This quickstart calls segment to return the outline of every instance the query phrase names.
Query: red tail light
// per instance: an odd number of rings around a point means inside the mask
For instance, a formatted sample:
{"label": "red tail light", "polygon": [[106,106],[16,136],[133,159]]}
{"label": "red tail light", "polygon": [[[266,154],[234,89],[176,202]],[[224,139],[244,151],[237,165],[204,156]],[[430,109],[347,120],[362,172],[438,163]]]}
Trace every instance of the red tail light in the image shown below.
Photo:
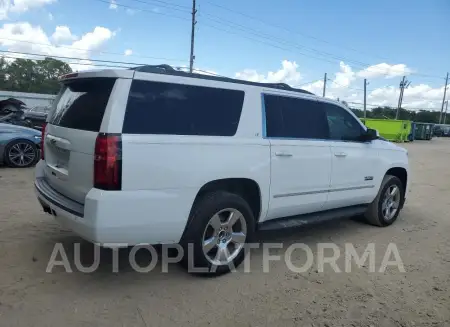
{"label": "red tail light", "polygon": [[94,160],[94,187],[99,189],[108,190],[121,190],[122,159],[121,157],[122,147],[121,136],[118,134],[109,134],[101,133],[96,137]]}
{"label": "red tail light", "polygon": [[45,159],[44,152],[44,141],[45,135],[47,124],[48,123],[44,123],[41,130],[41,139],[40,143],[41,151],[41,160],[43,160]]}

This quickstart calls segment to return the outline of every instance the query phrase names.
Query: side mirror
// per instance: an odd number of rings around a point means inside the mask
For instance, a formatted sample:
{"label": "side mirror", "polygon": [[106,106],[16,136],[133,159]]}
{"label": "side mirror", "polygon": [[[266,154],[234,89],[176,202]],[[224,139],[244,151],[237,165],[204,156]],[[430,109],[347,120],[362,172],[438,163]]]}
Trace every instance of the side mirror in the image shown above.
{"label": "side mirror", "polygon": [[367,142],[378,139],[379,137],[379,133],[378,131],[374,129],[369,128],[363,133],[362,138],[362,140],[366,142]]}

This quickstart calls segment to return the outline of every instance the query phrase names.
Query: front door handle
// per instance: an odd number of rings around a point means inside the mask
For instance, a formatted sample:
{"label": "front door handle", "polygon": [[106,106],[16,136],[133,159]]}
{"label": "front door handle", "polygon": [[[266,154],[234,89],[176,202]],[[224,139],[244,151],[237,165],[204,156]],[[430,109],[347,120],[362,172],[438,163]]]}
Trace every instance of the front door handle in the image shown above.
{"label": "front door handle", "polygon": [[346,153],[342,152],[337,152],[333,154],[337,157],[345,157],[348,155]]}
{"label": "front door handle", "polygon": [[276,157],[277,156],[284,157],[291,157],[292,155],[291,153],[285,152],[275,152]]}

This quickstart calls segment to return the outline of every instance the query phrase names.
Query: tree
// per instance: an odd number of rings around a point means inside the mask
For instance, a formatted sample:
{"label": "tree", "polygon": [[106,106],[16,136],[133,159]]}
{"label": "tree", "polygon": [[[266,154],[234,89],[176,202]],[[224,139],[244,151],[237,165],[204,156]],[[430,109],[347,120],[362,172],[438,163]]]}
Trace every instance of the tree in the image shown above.
{"label": "tree", "polygon": [[[408,120],[416,122],[433,123],[439,123],[439,118],[440,112],[438,111],[423,110],[415,111],[400,108],[399,117],[400,120]],[[367,118],[382,119],[395,119],[397,109],[385,106],[383,107],[377,107],[367,111]],[[359,118],[363,118],[363,112],[361,109],[351,108],[351,109]]]}
{"label": "tree", "polygon": [[37,93],[56,94],[60,88],[58,80],[58,77],[72,72],[71,68],[67,63],[48,57],[43,60],[17,59],[9,63],[4,58],[0,58],[0,89],[8,91],[28,92]]}

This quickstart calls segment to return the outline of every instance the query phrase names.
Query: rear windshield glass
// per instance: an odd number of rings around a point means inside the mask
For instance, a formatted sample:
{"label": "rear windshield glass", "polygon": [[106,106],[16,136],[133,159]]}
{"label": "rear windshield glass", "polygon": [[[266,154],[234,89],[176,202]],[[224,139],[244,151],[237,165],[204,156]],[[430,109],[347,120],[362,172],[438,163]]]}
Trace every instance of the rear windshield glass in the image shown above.
{"label": "rear windshield glass", "polygon": [[111,78],[91,78],[89,79],[81,79],[68,82],[64,84],[53,104],[53,108],[49,123],[51,124],[74,129],[99,132],[103,117],[115,80]]}
{"label": "rear windshield glass", "polygon": [[139,134],[161,134],[184,135],[230,136],[235,134],[238,126],[243,104],[244,96],[244,91],[187,85],[133,80],[127,106],[122,133]]}

